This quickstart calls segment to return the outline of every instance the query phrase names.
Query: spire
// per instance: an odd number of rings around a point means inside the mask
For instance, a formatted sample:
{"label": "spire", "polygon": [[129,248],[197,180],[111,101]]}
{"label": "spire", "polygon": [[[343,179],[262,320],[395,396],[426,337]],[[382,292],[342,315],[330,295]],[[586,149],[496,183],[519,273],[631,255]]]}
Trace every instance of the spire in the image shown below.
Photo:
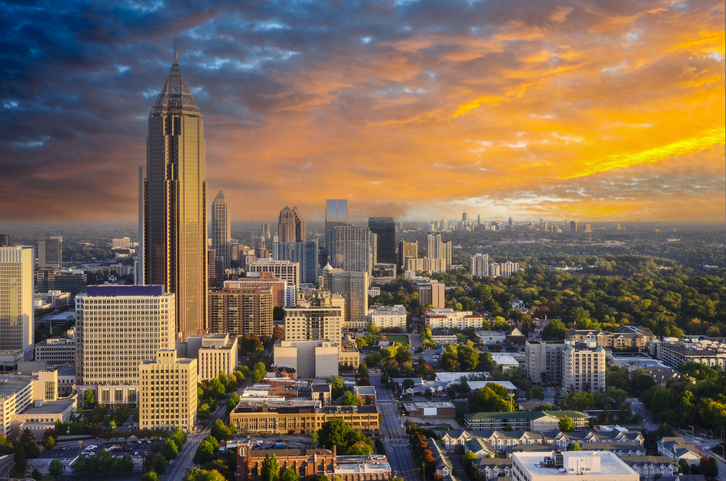
{"label": "spire", "polygon": [[222,202],[222,201],[226,202],[226,198],[224,194],[222,189],[220,189],[217,195],[214,200],[216,201],[214,202],[218,201]]}
{"label": "spire", "polygon": [[196,105],[192,96],[184,81],[178,61],[178,55],[175,41],[174,63],[171,67],[169,75],[151,110],[151,115],[156,115],[164,113],[171,114],[186,114],[200,116],[199,108]]}

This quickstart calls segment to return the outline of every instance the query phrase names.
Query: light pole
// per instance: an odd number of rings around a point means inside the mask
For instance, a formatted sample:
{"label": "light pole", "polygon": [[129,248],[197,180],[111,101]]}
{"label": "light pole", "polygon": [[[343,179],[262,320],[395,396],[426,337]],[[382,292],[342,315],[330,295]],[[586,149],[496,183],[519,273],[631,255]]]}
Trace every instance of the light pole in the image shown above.
{"label": "light pole", "polygon": [[711,436],[712,440],[714,439],[713,436],[713,430],[711,429],[708,430],[711,432]]}
{"label": "light pole", "polygon": [[691,425],[688,426],[692,428],[692,437],[695,437],[695,430],[693,426]]}

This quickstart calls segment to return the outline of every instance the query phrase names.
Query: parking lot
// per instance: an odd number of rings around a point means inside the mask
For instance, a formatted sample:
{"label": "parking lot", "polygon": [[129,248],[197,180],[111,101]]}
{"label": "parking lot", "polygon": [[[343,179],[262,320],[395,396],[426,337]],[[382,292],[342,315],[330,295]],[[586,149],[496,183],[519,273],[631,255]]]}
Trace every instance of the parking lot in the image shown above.
{"label": "parking lot", "polygon": [[311,446],[311,438],[309,437],[284,435],[284,437],[280,437],[272,435],[270,436],[239,435],[234,437],[234,440],[241,442],[249,442],[253,444],[256,449],[273,449],[277,446],[278,449],[293,449],[306,448]]}
{"label": "parking lot", "polygon": [[[100,440],[87,440],[83,442],[82,454],[90,456],[97,454],[106,449],[114,456],[121,456],[128,454],[134,457],[145,457],[151,454],[151,444],[146,442],[111,443],[105,444]],[[69,444],[58,445],[51,450],[44,450],[41,454],[40,458],[53,459],[72,459],[78,456],[81,451],[78,443],[67,443]]]}

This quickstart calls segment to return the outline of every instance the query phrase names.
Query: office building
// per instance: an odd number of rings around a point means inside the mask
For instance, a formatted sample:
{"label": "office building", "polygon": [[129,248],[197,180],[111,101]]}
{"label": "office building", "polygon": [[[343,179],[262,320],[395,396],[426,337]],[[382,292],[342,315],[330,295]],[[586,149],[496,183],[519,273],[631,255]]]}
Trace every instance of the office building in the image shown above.
{"label": "office building", "polygon": [[197,415],[197,359],[178,359],[174,349],[158,351],[156,359],[143,361],[138,367],[138,377],[140,382],[139,425],[140,429],[150,429],[173,430],[177,428],[187,432],[191,431],[194,427]]}
{"label": "office building", "polygon": [[338,375],[339,359],[339,347],[330,341],[324,340],[302,341],[292,341],[284,340],[274,345],[273,357],[275,366],[295,369],[298,379],[327,379]]}
{"label": "office building", "polygon": [[571,221],[570,224],[570,232],[572,233],[576,233],[578,229],[576,221]]}
{"label": "office building", "polygon": [[516,411],[514,412],[484,412],[464,414],[464,425],[467,430],[472,431],[495,430],[506,431],[510,428],[516,431],[528,429],[536,433],[542,433],[557,430],[561,418],[567,416],[571,418],[575,424],[577,430],[588,426],[589,419],[586,414],[576,411]]}
{"label": "office building", "polygon": [[174,349],[175,333],[175,295],[166,292],[163,285],[134,286],[130,285],[99,285],[89,286],[87,294],[80,296],[76,299],[76,322],[75,327],[77,348],[76,365],[79,384],[90,385],[138,385],[138,367],[141,362],[154,360],[159,350]]}
{"label": "office building", "polygon": [[232,259],[231,244],[231,220],[229,214],[229,204],[221,188],[211,205],[211,235],[212,243],[211,248],[216,251],[216,255],[222,258],[222,263],[223,269],[230,269]]}
{"label": "office building", "polygon": [[446,267],[447,269],[451,266],[452,252],[452,245],[451,241],[443,241],[442,237],[440,233],[430,233],[427,237],[427,258],[437,258],[446,260]]}
{"label": "office building", "polygon": [[0,233],[0,247],[8,247],[9,245],[9,234],[5,233]]}
{"label": "office building", "polygon": [[563,341],[528,341],[525,346],[525,360],[524,369],[527,376],[530,381],[536,384],[540,384],[558,386],[562,384],[562,353],[567,346]]}
{"label": "office building", "polygon": [[45,361],[50,365],[73,364],[76,362],[76,347],[75,336],[71,337],[51,337],[34,345],[35,354],[34,361]]}
{"label": "office building", "polygon": [[368,272],[350,272],[339,269],[334,269],[328,264],[323,270],[323,288],[328,290],[332,293],[341,295],[345,300],[345,322],[344,327],[348,329],[361,329],[365,328],[367,324],[368,304],[368,290],[370,283]]}
{"label": "office building", "polygon": [[62,266],[62,236],[50,236],[49,238],[38,242],[38,268],[47,268],[60,269]]}
{"label": "office building", "polygon": [[286,205],[279,214],[278,229],[278,242],[284,243],[295,242],[306,242],[306,223],[300,214],[296,206],[292,210]]}
{"label": "office building", "polygon": [[436,308],[445,308],[445,285],[435,280],[431,280],[430,282],[426,282],[418,284],[419,290],[420,306],[426,306],[430,305]]}
{"label": "office building", "polygon": [[[221,371],[228,376],[232,375],[238,364],[238,341],[236,336],[225,333],[215,333],[201,336],[190,337],[187,343],[187,351],[183,357],[191,359],[197,359],[198,371],[198,381],[210,380],[217,377]],[[177,355],[179,355],[179,348],[177,348]]]}
{"label": "office building", "polygon": [[225,273],[223,265],[223,258],[216,255],[216,250],[212,249],[207,249],[208,287],[216,287],[221,286],[224,281]]}
{"label": "office building", "polygon": [[342,338],[342,330],[344,323],[344,316],[345,308],[330,305],[328,306],[303,305],[285,309],[285,341],[307,341],[328,340],[340,346]]}
{"label": "office building", "polygon": [[401,241],[398,245],[398,264],[401,269],[405,268],[407,258],[418,259],[418,241],[410,242]]}
{"label": "office building", "polygon": [[35,261],[33,254],[33,248],[29,246],[15,246],[13,247],[0,247],[0,351],[9,351],[18,352],[23,356],[32,356],[33,348],[34,311],[33,306],[34,295],[33,288],[33,273]]}
{"label": "office building", "polygon": [[35,293],[43,293],[51,291],[56,291],[69,292],[72,298],[81,293],[86,293],[87,280],[86,276],[83,272],[62,271],[54,269],[39,269],[35,271]]}
{"label": "office building", "polygon": [[439,329],[443,328],[450,329],[459,329],[474,328],[478,330],[482,329],[483,323],[483,317],[480,315],[476,315],[471,311],[455,311],[449,308],[442,308],[438,309],[432,309],[425,312],[423,317],[427,326],[433,329]]}
{"label": "office building", "polygon": [[397,260],[396,255],[395,223],[392,217],[369,217],[369,227],[371,233],[376,234],[377,238],[377,258],[375,263],[384,263],[395,264]]}
{"label": "office building", "polygon": [[325,217],[326,227],[326,231],[338,225],[346,225],[348,222],[348,214],[347,199],[328,199],[326,202]]}
{"label": "office building", "polygon": [[472,277],[487,277],[489,273],[488,268],[488,255],[479,253],[475,255],[470,258],[470,273]]}
{"label": "office building", "polygon": [[248,273],[258,273],[269,272],[278,278],[287,281],[287,289],[285,301],[285,306],[290,306],[294,305],[300,286],[300,267],[299,263],[285,260],[272,260],[268,258],[262,258],[247,265]]}
{"label": "office building", "polygon": [[551,481],[572,479],[576,480],[585,479],[589,481],[639,481],[641,477],[614,453],[605,451],[571,451],[567,452],[554,451],[550,452],[517,452],[512,454],[512,481]]}
{"label": "office building", "polygon": [[317,284],[319,275],[319,265],[318,258],[319,254],[318,239],[317,238],[304,242],[299,242],[295,241],[289,242],[273,242],[272,256],[273,260],[284,260],[299,264],[300,278],[300,283]]}
{"label": "office building", "polygon": [[402,305],[396,305],[394,306],[381,306],[371,309],[369,313],[369,321],[377,327],[381,329],[386,329],[399,328],[405,332],[407,315],[405,307]]}
{"label": "office building", "polygon": [[261,336],[271,336],[273,328],[273,296],[272,287],[246,287],[232,288],[227,286],[242,284],[235,281],[227,281],[224,289],[213,289],[208,292],[208,321],[212,333],[228,333],[234,336],[244,336],[250,334]]}
{"label": "office building", "polygon": [[582,344],[578,344],[574,346],[570,345],[562,351],[562,385],[563,389],[575,392],[580,391],[597,392],[599,391],[604,392],[606,387],[605,383],[606,377],[606,353],[604,349],[600,347],[592,349]]}
{"label": "office building", "polygon": [[271,288],[272,297],[272,308],[277,307],[285,307],[288,288],[288,282],[277,277],[271,272],[259,272],[252,275],[248,272],[248,277],[241,278],[233,281],[229,280],[224,282],[224,288],[229,289]]}
{"label": "office building", "polygon": [[124,237],[122,238],[116,238],[112,239],[112,250],[117,249],[129,249],[131,246],[131,241],[129,237]]}
{"label": "office building", "polygon": [[164,285],[166,292],[175,294],[176,331],[185,339],[187,335],[199,335],[206,332],[207,294],[207,237],[205,159],[205,144],[202,115],[186,85],[175,52],[175,58],[168,77],[149,115],[148,124],[146,177],[144,181],[144,207],[143,260],[145,284]]}
{"label": "office building", "polygon": [[371,236],[368,227],[358,227],[350,225],[337,225],[329,231],[329,239],[331,242],[328,247],[328,262],[332,267],[342,269],[346,271],[366,272],[370,275],[373,264],[373,260],[371,242]]}

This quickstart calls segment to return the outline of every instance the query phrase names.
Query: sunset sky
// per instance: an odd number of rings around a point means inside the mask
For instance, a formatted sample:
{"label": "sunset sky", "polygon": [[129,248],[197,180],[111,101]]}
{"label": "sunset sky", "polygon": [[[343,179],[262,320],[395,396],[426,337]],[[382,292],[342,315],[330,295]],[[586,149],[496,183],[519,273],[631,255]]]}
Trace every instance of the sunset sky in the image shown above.
{"label": "sunset sky", "polygon": [[625,221],[723,222],[726,215],[724,1],[548,0],[504,1],[394,1],[200,2],[130,1],[110,2],[0,2],[0,221],[40,221],[135,220],[137,210],[137,166],[144,165],[148,113],[168,74],[177,40],[182,74],[204,116],[208,204],[222,187],[230,202],[233,221],[273,220],[284,206],[296,204],[307,221],[323,219],[325,198],[347,198],[353,220],[381,214],[404,220],[460,218],[462,211],[484,219]]}

